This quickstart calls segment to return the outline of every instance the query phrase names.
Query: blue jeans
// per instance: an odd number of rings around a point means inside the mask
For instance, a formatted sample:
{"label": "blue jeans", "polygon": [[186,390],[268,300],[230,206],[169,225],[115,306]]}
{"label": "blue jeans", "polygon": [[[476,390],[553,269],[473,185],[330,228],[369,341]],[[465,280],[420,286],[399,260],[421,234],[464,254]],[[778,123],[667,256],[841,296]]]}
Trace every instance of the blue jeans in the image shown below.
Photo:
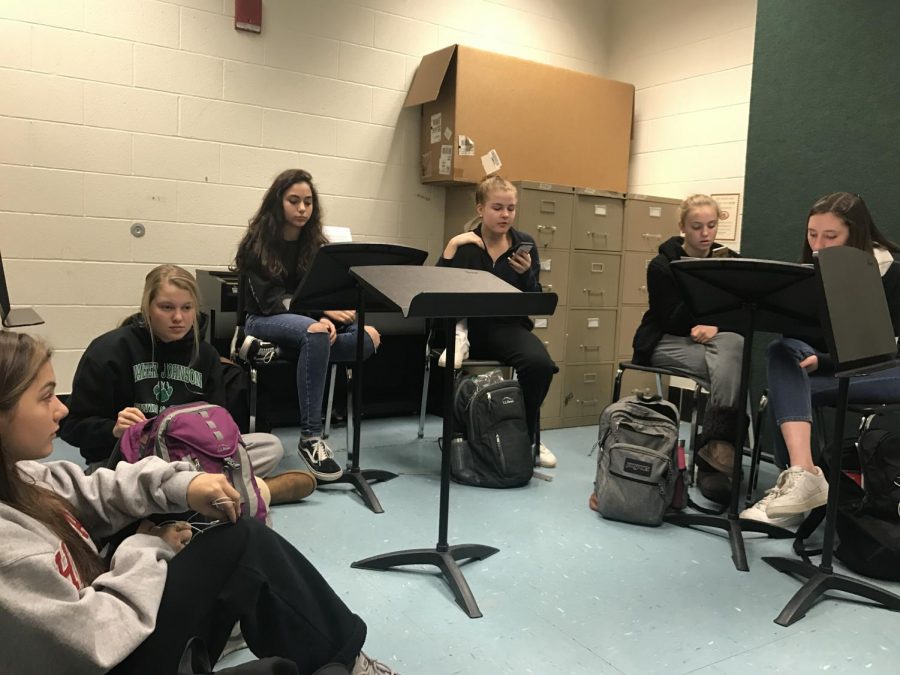
{"label": "blue jeans", "polygon": [[[833,375],[833,368],[821,366],[811,374],[799,366],[799,362],[816,352],[809,344],[793,338],[782,338],[771,343],[767,350],[767,373],[769,408],[769,416],[775,423],[773,434],[775,446],[774,455],[776,465],[783,467],[790,465],[788,450],[780,430],[781,423],[791,421],[812,422],[812,410],[813,400],[819,405],[835,402],[839,382]],[[867,402],[896,400],[900,386],[900,369],[894,368],[869,375],[852,378],[849,387],[849,401]]]}
{"label": "blue jeans", "polygon": [[[338,325],[338,333],[334,344],[330,346],[327,332],[309,332],[309,327],[318,321],[307,316],[289,313],[268,316],[248,314],[245,326],[246,333],[299,353],[296,376],[301,426],[301,438],[320,437],[322,432],[322,405],[329,361],[351,362],[355,359],[358,324]],[[369,358],[375,349],[371,338],[367,333],[364,337],[364,358]]]}

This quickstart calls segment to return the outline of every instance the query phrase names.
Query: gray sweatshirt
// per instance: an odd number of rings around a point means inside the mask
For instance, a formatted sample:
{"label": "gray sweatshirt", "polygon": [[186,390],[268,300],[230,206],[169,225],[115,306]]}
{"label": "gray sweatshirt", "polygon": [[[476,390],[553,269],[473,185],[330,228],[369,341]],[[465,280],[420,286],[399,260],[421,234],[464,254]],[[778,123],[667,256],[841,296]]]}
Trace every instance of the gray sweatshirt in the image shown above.
{"label": "gray sweatshirt", "polygon": [[[122,661],[153,631],[173,549],[157,536],[142,534],[127,537],[115,551],[109,571],[98,576],[91,585],[84,588],[60,539],[43,524],[0,501],[0,633],[6,646],[0,671],[10,674],[53,673],[59,675],[104,673]],[[115,470],[101,469],[87,477],[79,466],[68,462],[19,462],[17,466],[25,480],[32,478],[39,484],[53,490],[72,504],[72,515],[80,521],[82,536],[105,537],[148,514],[185,511],[188,483],[198,475],[187,462],[169,463],[151,456],[135,464],[120,463]]]}

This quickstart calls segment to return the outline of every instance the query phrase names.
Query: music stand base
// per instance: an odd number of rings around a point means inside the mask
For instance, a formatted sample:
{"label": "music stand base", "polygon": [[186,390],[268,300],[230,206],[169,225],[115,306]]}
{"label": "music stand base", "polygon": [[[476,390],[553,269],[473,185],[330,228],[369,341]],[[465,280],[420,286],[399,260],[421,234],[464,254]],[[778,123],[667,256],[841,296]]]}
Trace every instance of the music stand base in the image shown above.
{"label": "music stand base", "polygon": [[694,526],[720,528],[727,531],[731,545],[732,559],[737,570],[745,572],[749,570],[743,538],[743,531],[762,533],[771,538],[780,539],[794,538],[794,533],[788,530],[767,523],[730,516],[718,516],[702,514],[684,513],[674,513],[665,515],[664,521],[681,527],[690,527]]}
{"label": "music stand base", "polygon": [[351,563],[352,568],[384,570],[403,565],[433,565],[438,568],[453,592],[457,603],[470,618],[480,618],[482,615],[469,586],[458,565],[458,560],[482,560],[498,552],[497,548],[476,544],[460,544],[447,547],[447,551],[442,551],[437,548],[429,549],[413,549],[377,555]]}
{"label": "music stand base", "polygon": [[326,483],[326,485],[341,484],[350,484],[360,496],[366,506],[372,511],[377,514],[385,512],[369,482],[385,482],[397,477],[397,474],[385,470],[371,469],[347,468],[339,479]]}
{"label": "music stand base", "polygon": [[808,609],[826,592],[832,590],[866,598],[890,610],[900,611],[900,597],[875,585],[859,579],[839,574],[825,572],[817,566],[797,559],[781,557],[764,557],[761,559],[778,571],[806,578],[806,582],[794,595],[774,621],[781,626],[789,626],[805,616]]}

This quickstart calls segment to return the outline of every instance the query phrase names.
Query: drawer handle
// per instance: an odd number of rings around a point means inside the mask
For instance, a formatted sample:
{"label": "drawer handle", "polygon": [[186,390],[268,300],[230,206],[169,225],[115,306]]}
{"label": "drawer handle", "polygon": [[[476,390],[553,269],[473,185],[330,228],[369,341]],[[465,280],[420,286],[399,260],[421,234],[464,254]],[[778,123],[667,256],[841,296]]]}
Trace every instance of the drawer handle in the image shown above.
{"label": "drawer handle", "polygon": [[654,239],[661,240],[662,235],[657,233],[643,233],[641,236],[646,239]]}
{"label": "drawer handle", "polygon": [[548,291],[552,290],[553,286],[552,284],[541,284],[541,287],[543,291]]}
{"label": "drawer handle", "polygon": [[582,405],[597,405],[598,403],[598,399],[588,399],[584,400],[575,398],[575,402]]}
{"label": "drawer handle", "polygon": [[593,295],[601,295],[601,296],[605,294],[605,290],[594,290],[585,288],[584,290],[583,288],[583,293],[587,294],[588,296]]}
{"label": "drawer handle", "polygon": [[587,236],[592,237],[598,236],[599,237],[607,237],[608,239],[609,233],[603,232],[598,232],[588,231],[586,232]]}
{"label": "drawer handle", "polygon": [[547,230],[553,233],[557,230],[557,226],[555,226],[537,225],[537,230],[540,232],[544,232],[542,231]]}
{"label": "drawer handle", "polygon": [[599,351],[600,349],[600,345],[591,345],[579,344],[579,348],[585,351]]}
{"label": "drawer handle", "polygon": [[638,290],[645,293],[648,292],[648,287],[645,285],[641,285]]}
{"label": "drawer handle", "polygon": [[546,348],[550,346],[550,342],[548,341],[542,341],[542,342]]}

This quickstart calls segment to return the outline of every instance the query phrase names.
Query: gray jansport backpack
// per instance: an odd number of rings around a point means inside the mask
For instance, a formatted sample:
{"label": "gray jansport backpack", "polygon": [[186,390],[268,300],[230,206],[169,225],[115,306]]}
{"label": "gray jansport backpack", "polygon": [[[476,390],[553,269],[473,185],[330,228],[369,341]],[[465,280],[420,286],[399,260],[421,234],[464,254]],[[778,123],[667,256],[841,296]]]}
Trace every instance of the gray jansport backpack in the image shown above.
{"label": "gray jansport backpack", "polygon": [[678,412],[673,403],[656,398],[630,396],[607,406],[600,416],[598,441],[599,451],[594,493],[598,510],[604,518],[646,525],[659,525],[672,500],[677,474],[676,452],[678,437]]}

